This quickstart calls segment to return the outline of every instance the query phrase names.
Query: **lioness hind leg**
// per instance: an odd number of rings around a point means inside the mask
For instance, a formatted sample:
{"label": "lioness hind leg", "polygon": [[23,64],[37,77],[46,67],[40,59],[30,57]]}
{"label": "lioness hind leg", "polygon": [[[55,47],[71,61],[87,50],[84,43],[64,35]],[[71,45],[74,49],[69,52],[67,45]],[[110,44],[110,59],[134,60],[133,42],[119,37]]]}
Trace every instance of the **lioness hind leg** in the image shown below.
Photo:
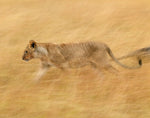
{"label": "lioness hind leg", "polygon": [[100,71],[108,71],[108,72],[117,74],[118,72],[118,70],[111,65],[111,64],[107,62],[107,58],[106,60],[102,59],[104,60],[100,59],[102,60],[97,60],[91,63],[92,66],[96,68]]}
{"label": "lioness hind leg", "polygon": [[101,72],[101,70],[106,71],[110,73],[117,74],[118,72],[119,71],[110,64],[104,64],[106,65],[102,64],[102,65],[98,65],[98,68]]}
{"label": "lioness hind leg", "polygon": [[118,73],[119,71],[110,64],[108,64],[103,68],[106,70],[111,73],[119,74]]}

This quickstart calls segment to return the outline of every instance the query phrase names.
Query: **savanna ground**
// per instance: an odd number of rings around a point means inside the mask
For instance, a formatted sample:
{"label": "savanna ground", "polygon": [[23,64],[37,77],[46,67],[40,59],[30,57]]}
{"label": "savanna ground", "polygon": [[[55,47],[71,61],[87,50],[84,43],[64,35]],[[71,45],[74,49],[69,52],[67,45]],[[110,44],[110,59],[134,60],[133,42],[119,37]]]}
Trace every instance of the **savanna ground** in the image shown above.
{"label": "savanna ground", "polygon": [[[119,57],[126,54],[131,51],[144,47],[149,46],[150,40],[150,1],[146,0],[67,0],[5,0],[0,0],[0,118],[150,118],[150,64],[145,62],[141,69],[131,70],[124,69],[112,62],[113,66],[121,72],[117,75],[106,72],[105,77],[98,76],[89,66],[83,68],[70,70],[66,72],[53,68],[37,83],[33,83],[33,79],[39,67],[39,60],[33,60],[29,62],[24,62],[22,59],[22,55],[25,47],[29,40],[35,40],[41,42],[61,43],[87,41],[102,41],[109,45],[116,57]],[[132,59],[128,59],[121,61],[125,64],[133,66],[134,64]]]}

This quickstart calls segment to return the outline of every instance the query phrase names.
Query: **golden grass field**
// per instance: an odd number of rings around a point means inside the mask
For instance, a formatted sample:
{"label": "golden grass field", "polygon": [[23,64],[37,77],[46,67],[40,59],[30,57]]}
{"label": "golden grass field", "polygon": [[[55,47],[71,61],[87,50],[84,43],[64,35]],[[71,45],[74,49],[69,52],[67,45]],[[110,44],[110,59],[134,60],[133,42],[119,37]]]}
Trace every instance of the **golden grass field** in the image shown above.
{"label": "golden grass field", "polygon": [[[142,68],[133,70],[124,69],[116,64],[112,62],[113,66],[119,70],[119,74],[117,75],[106,72],[104,77],[99,76],[88,66],[83,68],[71,70],[64,72],[56,68],[51,68],[37,84],[32,81],[39,68],[39,60],[34,60],[27,62],[23,61],[22,58],[23,52],[29,40],[35,40],[38,42],[65,43],[70,42],[91,41],[101,41],[109,45],[116,57],[119,57],[127,54],[131,51],[144,47],[149,46],[150,40],[150,1],[146,0],[67,0],[0,0],[0,118],[150,118],[150,63],[144,63]],[[122,63],[132,66],[135,62],[131,59],[122,60]]]}

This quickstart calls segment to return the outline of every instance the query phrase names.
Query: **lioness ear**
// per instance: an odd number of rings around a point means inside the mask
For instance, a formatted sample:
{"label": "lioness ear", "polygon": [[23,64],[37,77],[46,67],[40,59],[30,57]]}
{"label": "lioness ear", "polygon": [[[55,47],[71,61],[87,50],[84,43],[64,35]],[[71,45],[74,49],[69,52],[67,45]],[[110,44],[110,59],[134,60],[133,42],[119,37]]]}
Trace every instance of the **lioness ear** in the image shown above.
{"label": "lioness ear", "polygon": [[30,47],[32,48],[36,48],[37,45],[35,41],[34,40],[30,40],[29,43]]}

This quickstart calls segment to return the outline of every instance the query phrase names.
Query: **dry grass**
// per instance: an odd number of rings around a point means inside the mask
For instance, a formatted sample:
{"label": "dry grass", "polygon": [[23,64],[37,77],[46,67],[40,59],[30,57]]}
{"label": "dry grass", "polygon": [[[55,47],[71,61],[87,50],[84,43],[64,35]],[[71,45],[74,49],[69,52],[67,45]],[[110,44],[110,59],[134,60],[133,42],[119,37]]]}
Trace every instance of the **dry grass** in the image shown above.
{"label": "dry grass", "polygon": [[[149,63],[145,64],[141,69],[133,70],[125,70],[113,63],[116,68],[120,70],[118,76],[106,73],[105,77],[97,76],[93,70],[89,67],[73,70],[69,70],[69,72],[63,72],[54,68],[50,70],[42,79],[39,83],[34,83],[32,80],[39,66],[39,60],[33,60],[27,63],[21,60],[24,49],[29,40],[33,39],[42,42],[51,42],[55,43],[87,41],[88,40],[101,41],[107,43],[113,51],[115,55],[119,57],[129,52],[149,45],[150,40],[150,2],[146,0],[78,0],[29,0],[1,0],[0,3],[0,81],[0,118],[150,118],[150,82]],[[128,60],[123,62],[131,65],[130,60]]]}

